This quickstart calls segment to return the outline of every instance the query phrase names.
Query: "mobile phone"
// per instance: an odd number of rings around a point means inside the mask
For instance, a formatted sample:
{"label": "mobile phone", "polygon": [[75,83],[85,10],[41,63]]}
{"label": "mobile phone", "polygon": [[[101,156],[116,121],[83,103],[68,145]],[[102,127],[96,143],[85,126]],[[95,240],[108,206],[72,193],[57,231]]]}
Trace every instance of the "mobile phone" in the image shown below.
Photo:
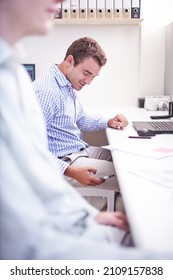
{"label": "mobile phone", "polygon": [[115,174],[107,175],[98,175],[96,174],[97,177],[101,179],[104,179],[105,180],[115,176]]}

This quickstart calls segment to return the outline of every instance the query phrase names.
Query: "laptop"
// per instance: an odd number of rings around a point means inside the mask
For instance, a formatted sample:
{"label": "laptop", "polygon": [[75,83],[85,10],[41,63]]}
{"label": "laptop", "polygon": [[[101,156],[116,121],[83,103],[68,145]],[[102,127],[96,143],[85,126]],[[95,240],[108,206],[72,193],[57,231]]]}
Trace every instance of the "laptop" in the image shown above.
{"label": "laptop", "polygon": [[154,133],[155,134],[173,134],[173,121],[136,121],[132,122],[133,126],[140,135],[140,131],[150,131]]}

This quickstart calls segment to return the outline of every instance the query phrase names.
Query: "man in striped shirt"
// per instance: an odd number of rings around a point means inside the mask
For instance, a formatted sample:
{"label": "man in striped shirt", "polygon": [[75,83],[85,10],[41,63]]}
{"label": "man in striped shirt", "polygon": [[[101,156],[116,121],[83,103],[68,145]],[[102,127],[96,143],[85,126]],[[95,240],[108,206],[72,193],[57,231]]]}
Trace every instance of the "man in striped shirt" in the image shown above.
{"label": "man in striped shirt", "polygon": [[[95,186],[102,183],[106,186],[113,185],[117,191],[116,210],[124,212],[116,176],[112,177],[106,181],[95,173],[108,175],[115,174],[115,172],[110,151],[99,147],[90,146],[83,140],[81,131],[96,131],[110,127],[118,129],[122,129],[128,125],[126,117],[121,114],[109,119],[99,115],[93,115],[87,114],[82,106],[78,97],[75,91],[80,91],[85,85],[90,84],[95,77],[98,76],[101,69],[106,63],[107,59],[104,52],[98,43],[91,38],[85,37],[74,41],[69,47],[67,51],[64,59],[59,65],[53,64],[47,74],[41,76],[34,81],[34,87],[46,121],[49,149],[55,157],[59,168],[69,182],[75,187],[86,185]],[[100,210],[105,208],[106,201],[102,198],[90,198],[90,203]]]}

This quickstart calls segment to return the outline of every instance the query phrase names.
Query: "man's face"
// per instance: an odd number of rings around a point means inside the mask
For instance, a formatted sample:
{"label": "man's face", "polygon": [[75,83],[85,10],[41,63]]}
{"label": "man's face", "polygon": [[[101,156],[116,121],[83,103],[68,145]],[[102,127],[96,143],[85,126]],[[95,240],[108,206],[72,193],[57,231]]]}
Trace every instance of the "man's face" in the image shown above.
{"label": "man's face", "polygon": [[50,27],[52,27],[52,20],[55,13],[57,9],[57,3],[63,2],[63,0],[29,0],[31,1],[25,0],[16,0],[12,2],[12,0],[10,0],[11,4],[11,5],[8,10],[12,10],[14,21],[18,22],[18,26],[20,26],[21,31],[21,35],[40,34],[40,35],[45,34],[49,31]]}
{"label": "man's face", "polygon": [[67,70],[66,76],[72,85],[72,86],[75,90],[80,91],[86,84],[90,84],[93,79],[97,76],[98,76],[101,68],[97,62],[91,57],[85,59],[76,66],[74,66],[74,59],[70,65]]}

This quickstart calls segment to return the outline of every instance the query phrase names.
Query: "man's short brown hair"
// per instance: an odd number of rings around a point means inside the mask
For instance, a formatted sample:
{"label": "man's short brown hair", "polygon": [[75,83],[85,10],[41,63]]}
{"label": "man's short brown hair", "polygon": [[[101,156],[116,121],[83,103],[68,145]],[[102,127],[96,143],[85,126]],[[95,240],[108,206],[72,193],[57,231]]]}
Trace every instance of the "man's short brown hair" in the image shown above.
{"label": "man's short brown hair", "polygon": [[92,57],[93,59],[97,61],[97,62],[101,67],[105,65],[107,61],[107,59],[105,55],[105,53],[99,44],[93,39],[88,37],[84,37],[74,41],[69,47],[66,53],[64,60],[70,55],[72,55],[74,59],[74,66],[78,65],[81,62],[86,58],[88,57]]}

